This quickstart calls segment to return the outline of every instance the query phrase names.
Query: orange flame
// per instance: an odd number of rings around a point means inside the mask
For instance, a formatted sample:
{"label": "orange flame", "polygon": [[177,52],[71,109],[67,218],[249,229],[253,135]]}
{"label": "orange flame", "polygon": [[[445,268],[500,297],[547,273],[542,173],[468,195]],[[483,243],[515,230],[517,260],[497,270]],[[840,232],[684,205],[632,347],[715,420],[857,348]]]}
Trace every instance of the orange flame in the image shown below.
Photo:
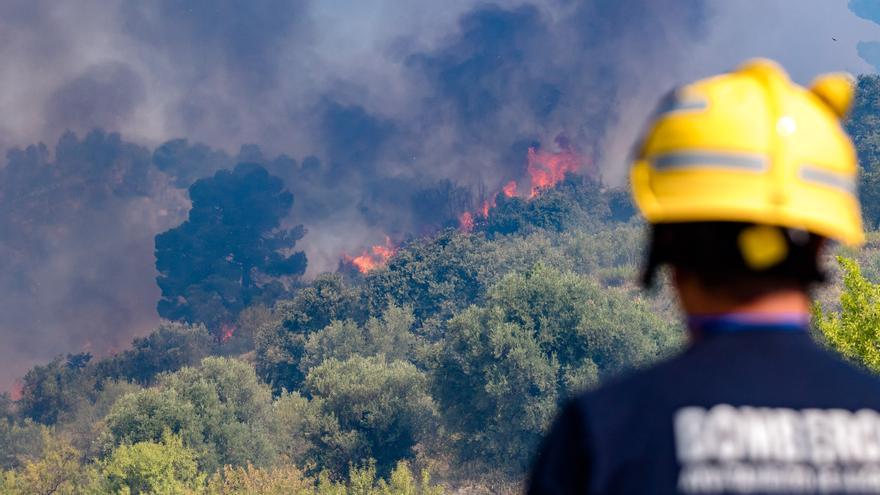
{"label": "orange flame", "polygon": [[[527,158],[527,171],[530,178],[531,187],[528,199],[533,199],[542,191],[552,187],[564,179],[568,173],[575,172],[582,168],[585,163],[589,165],[584,158],[572,149],[567,138],[561,134],[554,140],[560,151],[558,152],[542,151],[533,147],[528,149]],[[509,198],[516,197],[518,193],[518,184],[516,180],[510,180],[488,200],[483,201],[479,210],[472,212],[467,210],[458,216],[460,228],[463,232],[471,232],[474,228],[477,215],[488,220],[490,209],[496,207],[496,199],[500,193]]]}
{"label": "orange flame", "polygon": [[368,251],[364,251],[361,255],[352,258],[344,255],[344,260],[352,264],[362,273],[366,273],[383,265],[396,253],[397,249],[392,243],[389,237],[385,236],[385,245],[375,245]]}
{"label": "orange flame", "polygon": [[460,229],[465,232],[471,232],[474,227],[474,219],[472,213],[466,211],[459,216]]}
{"label": "orange flame", "polygon": [[502,189],[504,195],[508,197],[512,197],[516,195],[518,186],[516,180],[512,180],[506,184]]}
{"label": "orange flame", "polygon": [[483,218],[488,218],[490,208],[495,207],[496,205],[495,201],[495,197],[493,196],[491,203],[487,200],[482,203],[481,207],[481,211]]}
{"label": "orange flame", "polygon": [[578,170],[582,163],[582,158],[569,148],[565,147],[559,152],[547,152],[529,148],[527,157],[528,161],[527,168],[531,181],[530,199],[535,197],[539,191],[551,187],[564,179],[567,174]]}
{"label": "orange flame", "polygon": [[236,329],[237,329],[235,325],[227,323],[223,323],[221,326],[220,339],[220,343],[226,343],[233,335]]}

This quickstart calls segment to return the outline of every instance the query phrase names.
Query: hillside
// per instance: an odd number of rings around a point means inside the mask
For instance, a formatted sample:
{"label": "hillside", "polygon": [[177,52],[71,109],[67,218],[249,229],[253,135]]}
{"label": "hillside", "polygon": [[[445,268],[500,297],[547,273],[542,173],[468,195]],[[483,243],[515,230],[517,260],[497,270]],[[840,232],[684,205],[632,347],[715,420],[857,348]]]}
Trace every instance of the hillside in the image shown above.
{"label": "hillside", "polygon": [[[564,400],[613,376],[670,356],[684,344],[674,303],[664,288],[648,295],[635,285],[641,258],[643,227],[624,191],[607,188],[582,165],[572,165],[564,147],[541,158],[531,149],[529,165],[544,170],[527,184],[507,186],[476,201],[455,202],[455,187],[444,189],[444,217],[428,233],[403,235],[363,252],[340,257],[338,269],[305,280],[305,260],[293,247],[307,232],[285,222],[294,198],[266,163],[254,162],[204,176],[188,189],[193,206],[186,219],[156,236],[159,282],[170,319],[123,350],[103,357],[75,351],[29,370],[16,396],[0,395],[0,466],[5,470],[0,489],[13,493],[39,483],[56,483],[70,494],[85,486],[115,489],[135,473],[159,472],[182,490],[233,493],[255,490],[304,493],[346,493],[358,486],[401,493],[418,485],[424,494],[441,485],[448,490],[513,491],[521,481],[539,439]],[[880,192],[880,130],[880,77],[859,78],[859,99],[848,126],[858,146],[863,171],[862,194],[867,225],[876,230]],[[867,250],[854,254],[870,280],[880,279],[880,261],[874,234]],[[218,257],[204,239],[235,239],[235,250]],[[841,287],[837,277],[820,297],[833,312]]]}

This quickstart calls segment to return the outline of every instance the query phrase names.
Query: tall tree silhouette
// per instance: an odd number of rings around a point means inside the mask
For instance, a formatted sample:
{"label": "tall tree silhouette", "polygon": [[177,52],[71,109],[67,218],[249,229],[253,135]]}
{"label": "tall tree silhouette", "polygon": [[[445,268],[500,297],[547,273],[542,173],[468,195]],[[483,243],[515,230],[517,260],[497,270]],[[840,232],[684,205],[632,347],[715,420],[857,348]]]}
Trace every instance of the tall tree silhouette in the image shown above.
{"label": "tall tree silhouette", "polygon": [[267,302],[283,294],[287,290],[283,280],[294,281],[304,273],[307,262],[304,253],[294,251],[295,243],[305,234],[302,225],[287,229],[281,227],[281,222],[291,210],[294,197],[283,186],[282,180],[271,175],[260,165],[243,163],[236,166],[234,170],[220,170],[214,176],[197,180],[189,189],[192,206],[187,220],[179,226],[155,236],[157,282],[163,294],[157,306],[159,314],[166,319],[204,323],[217,337],[222,337],[224,327],[232,324],[240,311],[251,303]]}

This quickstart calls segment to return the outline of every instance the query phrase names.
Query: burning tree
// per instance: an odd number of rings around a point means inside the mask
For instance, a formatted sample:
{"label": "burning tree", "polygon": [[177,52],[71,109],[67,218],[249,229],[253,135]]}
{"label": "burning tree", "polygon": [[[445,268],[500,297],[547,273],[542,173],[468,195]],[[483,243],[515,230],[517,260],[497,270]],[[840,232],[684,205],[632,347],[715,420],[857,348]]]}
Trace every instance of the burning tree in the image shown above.
{"label": "burning tree", "polygon": [[389,236],[385,236],[385,241],[384,245],[374,245],[369,250],[365,250],[358,256],[343,255],[342,265],[350,265],[356,268],[360,273],[365,274],[385,264],[397,252],[397,248],[392,242]]}
{"label": "burning tree", "polygon": [[189,189],[192,205],[188,220],[179,226],[156,236],[156,266],[159,273],[157,281],[163,293],[158,305],[158,314],[167,319],[204,323],[218,338],[229,337],[234,329],[230,327],[239,312],[247,306],[284,292],[284,285],[279,282],[278,277],[297,278],[305,272],[306,258],[303,252],[294,252],[295,243],[305,234],[301,225],[290,229],[281,228],[281,222],[288,214],[293,204],[293,195],[284,189],[281,179],[270,175],[263,167],[253,164],[239,164],[233,171],[221,170],[211,177],[197,181]]}

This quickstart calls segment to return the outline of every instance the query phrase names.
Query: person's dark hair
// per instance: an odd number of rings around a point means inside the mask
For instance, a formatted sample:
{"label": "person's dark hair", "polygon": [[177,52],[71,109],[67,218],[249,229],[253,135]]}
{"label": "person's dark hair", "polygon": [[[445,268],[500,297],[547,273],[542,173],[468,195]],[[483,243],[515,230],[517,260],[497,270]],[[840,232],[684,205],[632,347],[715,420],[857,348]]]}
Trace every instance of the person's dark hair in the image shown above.
{"label": "person's dark hair", "polygon": [[750,223],[730,222],[655,223],[651,228],[647,259],[642,278],[643,285],[648,288],[652,286],[658,270],[662,265],[668,265],[696,278],[703,287],[711,291],[719,291],[738,300],[748,300],[779,289],[793,288],[809,290],[812,285],[825,281],[825,275],[819,265],[819,251],[823,241],[823,237],[801,230],[779,228],[787,245],[786,254],[779,262],[760,270],[754,269],[748,264],[741,251],[739,239],[744,229],[756,226]]}

